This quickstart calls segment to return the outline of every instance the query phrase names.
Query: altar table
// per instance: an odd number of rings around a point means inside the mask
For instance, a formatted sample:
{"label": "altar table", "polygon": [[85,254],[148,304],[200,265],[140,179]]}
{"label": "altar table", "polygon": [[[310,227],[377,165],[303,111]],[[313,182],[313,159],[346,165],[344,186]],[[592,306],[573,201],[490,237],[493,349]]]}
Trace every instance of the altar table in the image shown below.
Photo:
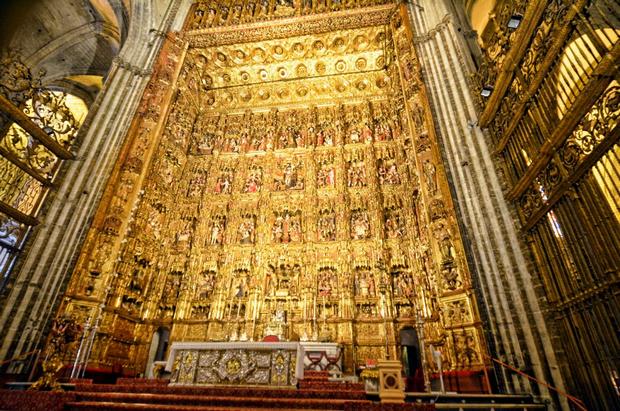
{"label": "altar table", "polygon": [[304,348],[299,343],[293,342],[175,342],[171,346],[166,368],[171,374],[170,385],[260,385],[290,387],[294,387],[299,379],[303,378],[304,360]]}

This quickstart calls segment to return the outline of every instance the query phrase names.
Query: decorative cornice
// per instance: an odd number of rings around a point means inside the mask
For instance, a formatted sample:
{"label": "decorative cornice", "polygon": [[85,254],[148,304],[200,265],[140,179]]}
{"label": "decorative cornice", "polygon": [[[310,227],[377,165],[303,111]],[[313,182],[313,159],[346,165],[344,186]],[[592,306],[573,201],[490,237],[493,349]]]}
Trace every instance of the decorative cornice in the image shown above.
{"label": "decorative cornice", "polygon": [[387,24],[395,6],[392,4],[357,10],[352,10],[323,14],[311,15],[304,17],[287,18],[273,21],[212,28],[199,30],[187,31],[186,35],[191,47],[206,47],[267,40],[312,34],[324,33],[344,29],[352,29]]}

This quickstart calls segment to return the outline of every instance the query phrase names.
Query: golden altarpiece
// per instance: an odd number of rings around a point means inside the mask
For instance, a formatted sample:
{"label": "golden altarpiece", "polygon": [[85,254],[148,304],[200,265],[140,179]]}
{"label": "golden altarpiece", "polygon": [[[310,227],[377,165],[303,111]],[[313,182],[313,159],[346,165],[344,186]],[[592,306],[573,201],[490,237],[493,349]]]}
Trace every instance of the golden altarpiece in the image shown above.
{"label": "golden altarpiece", "polygon": [[446,369],[481,369],[485,361],[485,346],[459,229],[440,156],[405,5],[384,0],[262,1],[198,2],[192,6],[183,33],[169,34],[87,237],[60,311],[77,317],[91,333],[89,364],[103,367],[121,364],[143,372],[154,332],[162,326],[171,328],[171,341],[261,340],[265,334],[280,333],[283,338],[340,342],[344,348],[345,367],[350,370],[369,359],[398,358],[399,331],[404,327],[416,327],[427,343],[442,351]]}

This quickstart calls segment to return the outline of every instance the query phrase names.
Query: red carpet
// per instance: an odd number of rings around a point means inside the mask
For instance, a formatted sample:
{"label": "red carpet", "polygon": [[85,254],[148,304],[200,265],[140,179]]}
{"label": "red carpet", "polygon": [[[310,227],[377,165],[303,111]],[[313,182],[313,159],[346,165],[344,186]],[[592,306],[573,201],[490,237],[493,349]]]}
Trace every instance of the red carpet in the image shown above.
{"label": "red carpet", "polygon": [[46,411],[75,410],[193,410],[197,411],[266,410],[341,410],[345,411],[372,410],[400,411],[411,410],[421,411],[434,410],[434,406],[425,404],[403,404],[391,405],[375,403],[366,399],[362,384],[340,383],[327,381],[327,374],[318,372],[310,372],[297,389],[275,389],[269,388],[232,386],[224,387],[168,386],[166,380],[119,379],[116,384],[93,384],[88,381],[75,381],[75,391],[58,394],[54,393],[0,390],[0,410],[42,410]]}

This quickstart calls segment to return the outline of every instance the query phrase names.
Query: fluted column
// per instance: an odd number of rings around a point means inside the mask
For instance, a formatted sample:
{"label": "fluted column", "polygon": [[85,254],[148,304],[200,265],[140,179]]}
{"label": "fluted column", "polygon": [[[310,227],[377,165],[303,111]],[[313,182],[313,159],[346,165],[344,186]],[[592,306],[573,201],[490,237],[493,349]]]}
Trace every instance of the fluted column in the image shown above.
{"label": "fluted column", "polygon": [[[38,348],[45,342],[45,333],[55,313],[110,174],[124,141],[130,124],[151,72],[152,65],[164,40],[163,34],[170,30],[179,30],[192,0],[147,0],[130,2],[132,6],[128,37],[118,55],[78,137],[79,143],[76,160],[65,164],[60,185],[48,200],[46,209],[42,210],[43,222],[35,231],[24,256],[13,287],[0,308],[0,326],[2,337],[0,341],[0,360],[10,359]],[[31,366],[32,356],[29,362],[12,362],[8,372],[23,373]]]}
{"label": "fluted column", "polygon": [[[543,314],[544,304],[537,273],[526,248],[521,241],[510,206],[504,199],[500,177],[495,169],[486,133],[477,126],[477,114],[467,80],[473,65],[464,35],[468,30],[458,24],[459,18],[448,1],[422,0],[408,5],[416,37],[415,41],[423,69],[424,78],[429,90],[443,155],[470,250],[470,262],[477,285],[477,296],[481,303],[490,351],[501,359],[563,390],[564,382],[559,370],[552,342],[553,336]],[[529,392],[546,399],[552,397],[549,390],[498,369],[500,388],[508,392]],[[560,406],[565,409],[568,405],[564,399],[560,399]]]}

